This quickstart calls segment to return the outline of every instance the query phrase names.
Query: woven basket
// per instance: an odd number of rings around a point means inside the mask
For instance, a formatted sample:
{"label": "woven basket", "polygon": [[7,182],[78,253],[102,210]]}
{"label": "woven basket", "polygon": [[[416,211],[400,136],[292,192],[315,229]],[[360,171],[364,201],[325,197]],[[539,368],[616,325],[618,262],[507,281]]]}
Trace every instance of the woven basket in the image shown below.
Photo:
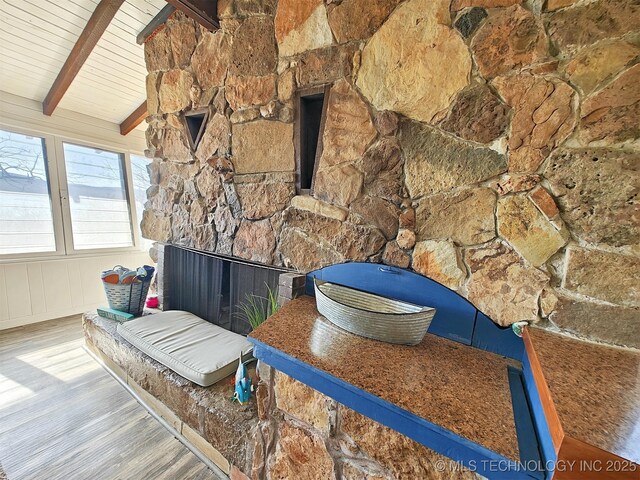
{"label": "woven basket", "polygon": [[148,291],[151,283],[151,279],[139,283],[134,283],[126,285],[117,284],[103,283],[108,302],[110,308],[138,316],[142,315]]}

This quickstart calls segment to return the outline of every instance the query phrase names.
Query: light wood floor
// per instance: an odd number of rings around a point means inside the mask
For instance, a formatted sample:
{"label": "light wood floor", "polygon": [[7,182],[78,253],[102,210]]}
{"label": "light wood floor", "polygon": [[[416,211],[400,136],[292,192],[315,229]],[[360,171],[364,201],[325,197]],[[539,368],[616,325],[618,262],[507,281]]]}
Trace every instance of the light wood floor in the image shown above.
{"label": "light wood floor", "polygon": [[141,405],[84,350],[80,317],[73,317],[0,332],[0,462],[9,480],[38,479],[90,480],[193,479],[217,479],[216,475],[148,413]]}

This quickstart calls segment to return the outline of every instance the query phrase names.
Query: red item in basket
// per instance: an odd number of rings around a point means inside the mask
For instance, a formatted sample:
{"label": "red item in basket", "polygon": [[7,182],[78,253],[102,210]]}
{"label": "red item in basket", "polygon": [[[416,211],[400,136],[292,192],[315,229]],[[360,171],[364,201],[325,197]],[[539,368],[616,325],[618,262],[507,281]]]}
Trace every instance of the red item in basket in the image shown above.
{"label": "red item in basket", "polygon": [[150,296],[146,301],[146,307],[151,308],[158,308],[159,304],[159,300],[158,300],[157,296]]}

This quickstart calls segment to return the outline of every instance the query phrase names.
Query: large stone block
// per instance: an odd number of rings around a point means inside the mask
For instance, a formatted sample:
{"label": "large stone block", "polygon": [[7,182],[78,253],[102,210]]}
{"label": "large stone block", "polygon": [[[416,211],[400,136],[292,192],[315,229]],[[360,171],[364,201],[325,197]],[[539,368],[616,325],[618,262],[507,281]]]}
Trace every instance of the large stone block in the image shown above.
{"label": "large stone block", "polygon": [[478,84],[459,93],[447,117],[440,126],[445,130],[465,139],[482,143],[490,143],[504,133],[509,124],[509,113],[510,109],[495,96],[485,84]]}
{"label": "large stone block", "polygon": [[232,109],[237,110],[248,107],[266,104],[274,98],[276,94],[276,75],[266,75],[264,76],[228,76],[225,86],[225,96]]}
{"label": "large stone block", "polygon": [[280,372],[276,372],[274,387],[277,407],[286,413],[298,419],[323,432],[329,433],[330,424],[332,401],[324,395]]}
{"label": "large stone block", "polygon": [[358,48],[356,44],[345,44],[347,45],[334,46],[308,51],[303,53],[299,56],[295,68],[297,83],[300,88],[329,83],[351,75],[353,65],[354,55],[358,52]]}
{"label": "large stone block", "polygon": [[387,139],[385,138],[369,148],[361,160],[357,162],[358,169],[363,172],[364,178],[365,192],[371,196],[381,198],[393,202],[397,202],[400,197],[403,186],[402,178],[403,174],[401,151],[395,139]]}
{"label": "large stone block", "polygon": [[394,479],[420,479],[473,480],[480,479],[477,475],[452,462],[450,466],[459,468],[442,469],[440,465],[449,466],[448,459],[425,447],[405,436],[357,413],[341,405],[339,409],[342,432],[351,438],[359,450],[391,472]]}
{"label": "large stone block", "polygon": [[630,151],[597,148],[593,149],[560,149],[553,153],[544,173],[549,182],[552,194],[556,197],[563,218],[574,235],[586,242],[607,244],[616,247],[628,246],[630,250],[638,252],[640,245],[640,207],[637,202],[629,201],[640,193],[640,153]]}
{"label": "large stone block", "polygon": [[623,307],[585,301],[558,294],[554,308],[549,317],[557,326],[571,333],[593,340],[640,349],[640,309],[631,307]]}
{"label": "large stone block", "polygon": [[471,45],[480,73],[486,78],[491,78],[517,68],[531,64],[544,58],[547,52],[547,39],[542,25],[538,22],[533,14],[519,5],[515,5],[508,8],[492,11],[487,19],[474,36]]}
{"label": "large stone block", "polygon": [[269,221],[268,220],[254,221],[243,220],[236,234],[233,246],[233,255],[242,258],[266,264],[272,264],[274,260],[274,252],[276,245],[275,235]]}
{"label": "large stone block", "polygon": [[268,471],[268,478],[273,479],[335,480],[334,463],[323,441],[319,436],[297,427],[288,422],[282,422],[279,427],[278,436],[279,440],[274,454],[267,467]]}
{"label": "large stone block", "polygon": [[546,274],[539,270],[525,264],[519,256],[505,245],[498,242],[488,245],[469,249],[466,256],[466,261],[471,271],[471,275],[467,285],[468,293],[467,297],[479,309],[500,325],[506,326],[519,321],[536,321],[538,314],[538,297],[549,280]]}
{"label": "large stone block", "polygon": [[214,33],[208,32],[203,32],[200,41],[193,54],[191,64],[192,69],[200,86],[203,90],[207,90],[211,88],[224,85],[226,75],[230,57],[231,45],[231,38],[221,30]]}
{"label": "large stone block", "polygon": [[[334,34],[338,42],[341,43],[357,40],[366,39],[376,32],[396,6],[400,3],[400,0],[345,0],[338,4],[333,4],[329,6],[329,23]],[[366,15],[362,13],[366,11]]]}
{"label": "large stone block", "polygon": [[[449,0],[409,0],[396,8],[387,20],[371,38],[362,52],[362,60],[357,79],[357,85],[368,100],[379,110],[392,110],[419,121],[430,122],[442,116],[457,93],[468,85],[471,68],[471,59],[468,49],[456,31],[450,28]],[[447,64],[446,69],[434,69],[433,65]]]}
{"label": "large stone block", "polygon": [[323,149],[320,161],[320,168],[325,168],[347,162],[353,162],[359,159],[376,136],[377,132],[374,126],[367,106],[352,86],[345,80],[338,80],[331,89],[328,100],[326,120],[323,136],[322,145]]}
{"label": "large stone block", "polygon": [[232,149],[235,172],[239,174],[250,173],[258,173],[284,171],[293,171],[295,166],[293,139],[293,125],[274,121],[260,120],[250,123],[233,125]]}
{"label": "large stone block", "polygon": [[169,29],[171,48],[175,65],[180,67],[188,65],[197,43],[195,26],[192,21],[182,17],[180,21],[174,21],[171,18],[166,24]]}
{"label": "large stone block", "polygon": [[314,184],[314,195],[320,199],[341,206],[347,207],[361,194],[363,183],[363,174],[351,164],[342,164],[337,166],[323,168],[318,170],[315,175]]}
{"label": "large stone block", "polygon": [[356,200],[351,206],[351,212],[360,216],[367,223],[380,229],[388,240],[395,238],[398,232],[398,218],[400,213],[400,209],[392,203],[378,197],[366,195]]}
{"label": "large stone block", "polygon": [[296,228],[289,228],[285,227],[282,232],[280,238],[279,253],[281,254],[285,266],[290,267],[302,272],[307,272],[319,268],[337,263],[342,263],[345,259],[327,241],[323,241],[314,235],[310,235]]}
{"label": "large stone block", "polygon": [[277,53],[273,21],[271,17],[265,16],[251,16],[244,19],[235,32],[233,38],[229,63],[229,72],[235,75],[267,75],[275,72],[277,64]]}
{"label": "large stone block", "polygon": [[270,216],[277,212],[285,209],[296,192],[293,184],[281,183],[262,182],[260,183],[244,183],[236,185],[237,192],[242,208],[244,218],[255,220],[262,219]]}
{"label": "large stone block", "polygon": [[225,157],[229,151],[231,141],[230,137],[231,133],[231,126],[228,119],[221,113],[216,112],[208,121],[195,154],[196,158],[203,164],[216,155],[221,157]]}
{"label": "large stone block", "polygon": [[416,230],[419,240],[440,239],[450,239],[465,245],[472,245],[485,242],[495,238],[496,234],[495,216],[496,196],[494,192],[487,188],[480,188],[448,194],[440,194],[425,198],[419,202],[416,212]]}
{"label": "large stone block", "polygon": [[146,78],[147,109],[149,115],[156,115],[159,111],[159,89],[162,73],[156,71],[148,74]]}
{"label": "large stone block", "polygon": [[583,102],[581,110],[580,135],[584,142],[597,142],[605,145],[628,141],[637,141],[640,137],[640,64],[637,64],[624,72],[610,83]]}
{"label": "large stone block", "polygon": [[570,249],[563,286],[567,289],[584,295],[616,304],[640,307],[640,258],[595,250],[589,250],[575,247]]}
{"label": "large stone block", "polygon": [[430,240],[416,243],[413,254],[412,263],[412,269],[419,273],[440,283],[454,290],[458,288],[463,284],[466,277],[466,270],[456,247],[452,242],[445,240],[436,241]]}
{"label": "large stone block", "polygon": [[433,128],[414,122],[403,122],[400,129],[399,140],[405,157],[405,180],[410,196],[415,199],[425,195],[448,191],[457,187],[478,183],[503,173],[507,170],[507,160],[504,156],[488,148],[476,147],[440,132]]}
{"label": "large stone block", "polygon": [[536,206],[529,198],[523,195],[513,195],[500,198],[497,207],[498,234],[509,242],[517,252],[534,266],[538,267],[542,265],[562,247],[567,243],[568,233],[559,231]]}
{"label": "large stone block", "polygon": [[331,45],[333,40],[327,17],[325,6],[323,0],[279,0],[275,20],[275,31],[280,57],[287,57],[311,50]]}
{"label": "large stone block", "polygon": [[497,78],[494,83],[501,95],[514,110],[509,138],[509,172],[517,172],[534,173],[549,153],[573,131],[576,121],[572,106],[576,93],[567,83],[554,79],[549,79],[528,74],[522,74],[513,76]]}
{"label": "large stone block", "polygon": [[636,0],[598,0],[598,1],[582,3],[578,5],[549,14],[546,19],[547,27],[550,37],[561,51],[572,51],[602,39],[619,37],[630,31],[637,29],[640,21],[640,7]]}
{"label": "large stone block", "polygon": [[189,93],[193,82],[193,78],[191,74],[185,70],[177,69],[173,69],[164,73],[160,82],[159,95],[160,111],[164,113],[171,113],[181,111],[190,105],[190,97]]}
{"label": "large stone block", "polygon": [[171,69],[173,65],[172,53],[170,40],[167,28],[160,28],[144,45],[144,53],[146,66],[148,71],[151,72],[159,70],[165,71]]}
{"label": "large stone block", "polygon": [[336,219],[340,221],[345,221],[348,215],[348,210],[323,202],[307,195],[300,195],[292,198],[291,202],[291,206],[297,209],[305,210],[327,217]]}
{"label": "large stone block", "polygon": [[154,210],[144,209],[141,225],[141,233],[144,238],[160,242],[168,242],[171,238],[171,218],[163,213]]}

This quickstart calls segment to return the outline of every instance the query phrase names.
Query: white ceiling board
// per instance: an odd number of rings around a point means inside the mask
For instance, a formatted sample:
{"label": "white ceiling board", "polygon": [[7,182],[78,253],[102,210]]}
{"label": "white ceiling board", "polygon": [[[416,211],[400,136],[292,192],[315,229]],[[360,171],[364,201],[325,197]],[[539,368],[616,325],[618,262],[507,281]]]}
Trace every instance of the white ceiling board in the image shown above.
{"label": "white ceiling board", "polygon": [[[79,36],[100,0],[0,0],[0,52],[5,60],[0,65],[0,90],[40,102],[44,99]],[[119,124],[146,99],[145,84],[144,47],[136,44],[136,36],[166,4],[165,0],[126,0],[119,10],[59,104],[60,108],[88,115]]]}

